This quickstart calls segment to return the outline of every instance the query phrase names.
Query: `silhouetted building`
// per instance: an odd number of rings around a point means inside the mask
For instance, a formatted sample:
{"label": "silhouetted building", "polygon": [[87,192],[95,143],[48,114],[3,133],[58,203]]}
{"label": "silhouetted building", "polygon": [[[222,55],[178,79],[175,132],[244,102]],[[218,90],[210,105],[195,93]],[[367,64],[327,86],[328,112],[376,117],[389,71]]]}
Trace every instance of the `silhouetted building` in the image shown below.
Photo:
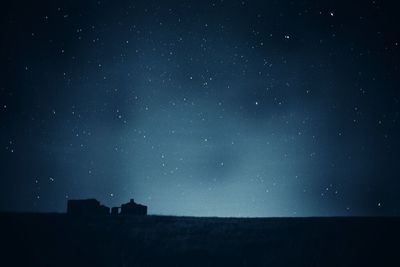
{"label": "silhouetted building", "polygon": [[121,205],[121,210],[120,214],[123,215],[147,215],[147,206],[135,203],[133,199],[130,199],[130,202]]}
{"label": "silhouetted building", "polygon": [[86,199],[82,200],[68,200],[67,207],[67,213],[72,215],[81,216],[93,216],[104,215],[108,215],[110,214],[110,210],[109,208],[105,206],[100,204],[100,202],[95,199]]}
{"label": "silhouetted building", "polygon": [[[80,216],[101,216],[110,215],[110,208],[100,204],[99,200],[93,199],[85,199],[81,200],[68,200],[67,207],[67,213],[71,215]],[[115,216],[120,215],[147,215],[147,206],[135,203],[133,199],[131,199],[130,202],[121,205],[121,207],[112,207],[111,211],[111,215]]]}

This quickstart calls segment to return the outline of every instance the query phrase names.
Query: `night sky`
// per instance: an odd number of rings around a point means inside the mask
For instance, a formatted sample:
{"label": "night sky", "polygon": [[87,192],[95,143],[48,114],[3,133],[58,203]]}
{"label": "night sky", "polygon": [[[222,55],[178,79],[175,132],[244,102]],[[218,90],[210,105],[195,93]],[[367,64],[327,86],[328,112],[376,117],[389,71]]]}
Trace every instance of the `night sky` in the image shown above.
{"label": "night sky", "polygon": [[400,215],[400,44],[400,20],[397,1],[161,1],[25,1],[2,4],[1,12],[0,149],[0,211],[64,212],[68,198],[96,198],[108,206],[118,205],[132,199],[149,206],[150,214],[209,216],[313,216]]}

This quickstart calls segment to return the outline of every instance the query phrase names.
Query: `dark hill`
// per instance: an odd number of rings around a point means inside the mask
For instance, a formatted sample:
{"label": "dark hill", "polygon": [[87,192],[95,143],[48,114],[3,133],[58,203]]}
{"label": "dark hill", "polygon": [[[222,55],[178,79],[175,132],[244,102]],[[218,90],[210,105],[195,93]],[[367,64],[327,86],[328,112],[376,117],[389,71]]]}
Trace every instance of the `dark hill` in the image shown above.
{"label": "dark hill", "polygon": [[347,218],[210,218],[155,216],[142,216],[132,217],[126,216],[87,218],[76,218],[63,214],[20,214],[2,213],[0,217],[1,256],[2,266],[400,266],[400,218],[351,217]]}

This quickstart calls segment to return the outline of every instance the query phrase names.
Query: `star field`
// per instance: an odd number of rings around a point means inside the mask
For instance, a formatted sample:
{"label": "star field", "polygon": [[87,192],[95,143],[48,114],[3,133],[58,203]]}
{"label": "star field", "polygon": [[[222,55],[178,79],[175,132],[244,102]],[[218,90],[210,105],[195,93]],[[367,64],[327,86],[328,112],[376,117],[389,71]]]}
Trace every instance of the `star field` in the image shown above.
{"label": "star field", "polygon": [[66,199],[95,197],[110,207],[132,198],[148,206],[151,214],[210,216],[308,216],[399,215],[399,132],[400,95],[399,90],[400,35],[396,1],[338,1],[334,3],[322,1],[221,1],[57,1],[9,3],[2,9],[1,79],[0,86],[0,209],[20,211],[65,211]]}

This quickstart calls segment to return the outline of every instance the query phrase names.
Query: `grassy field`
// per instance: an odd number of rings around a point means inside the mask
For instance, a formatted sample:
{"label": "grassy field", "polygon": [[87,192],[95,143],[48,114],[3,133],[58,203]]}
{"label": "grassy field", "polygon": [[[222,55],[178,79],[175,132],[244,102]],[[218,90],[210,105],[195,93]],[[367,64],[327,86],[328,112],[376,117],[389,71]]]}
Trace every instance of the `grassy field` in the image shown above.
{"label": "grassy field", "polygon": [[344,218],[224,218],[178,217],[160,216],[76,218],[63,214],[22,214],[2,213],[0,217],[0,238],[2,245],[1,254],[2,266],[400,266],[400,218],[350,217]]}

